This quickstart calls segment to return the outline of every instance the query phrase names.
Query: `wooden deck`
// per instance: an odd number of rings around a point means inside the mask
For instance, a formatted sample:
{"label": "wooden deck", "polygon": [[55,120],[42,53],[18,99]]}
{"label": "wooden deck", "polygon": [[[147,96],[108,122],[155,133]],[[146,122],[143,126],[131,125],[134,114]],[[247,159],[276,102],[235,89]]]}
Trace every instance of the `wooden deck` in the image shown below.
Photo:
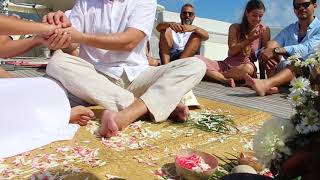
{"label": "wooden deck", "polygon": [[[269,96],[261,97],[256,96],[254,91],[246,87],[242,87],[232,88],[226,87],[220,84],[209,82],[203,81],[193,89],[195,95],[201,97],[213,100],[227,103],[235,105],[241,107],[251,108],[266,112],[272,114],[274,118],[288,118],[293,113],[293,109],[291,107],[286,98],[287,94],[278,94]],[[21,68],[9,72],[19,77],[39,77],[45,75],[45,69],[29,68]],[[70,97],[71,105],[82,104],[84,103],[71,96]]]}

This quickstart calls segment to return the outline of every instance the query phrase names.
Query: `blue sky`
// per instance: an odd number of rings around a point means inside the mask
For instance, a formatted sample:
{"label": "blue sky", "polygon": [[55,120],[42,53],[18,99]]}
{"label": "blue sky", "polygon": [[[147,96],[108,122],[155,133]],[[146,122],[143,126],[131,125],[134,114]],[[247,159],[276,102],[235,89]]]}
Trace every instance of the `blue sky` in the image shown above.
{"label": "blue sky", "polygon": [[[158,0],[158,4],[165,6],[166,10],[170,11],[179,12],[182,5],[187,2],[193,4],[196,8],[197,16],[201,17],[230,22],[238,22],[241,20],[244,8],[248,0]],[[293,11],[292,4],[292,0],[262,0],[265,4],[266,8],[266,12],[263,20],[267,25],[271,26],[282,27],[287,25],[292,22],[297,21]],[[319,14],[319,8],[316,13]]]}

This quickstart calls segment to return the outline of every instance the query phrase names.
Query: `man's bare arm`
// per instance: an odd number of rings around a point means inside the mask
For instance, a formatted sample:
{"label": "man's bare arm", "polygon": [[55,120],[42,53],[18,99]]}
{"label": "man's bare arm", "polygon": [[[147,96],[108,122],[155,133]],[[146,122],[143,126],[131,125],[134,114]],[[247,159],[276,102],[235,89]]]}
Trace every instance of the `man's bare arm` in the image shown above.
{"label": "man's bare arm", "polygon": [[72,27],[68,29],[68,31],[72,37],[72,41],[76,43],[89,45],[97,48],[109,50],[124,51],[132,51],[143,39],[146,35],[141,31],[137,29],[133,28],[129,28],[127,29],[123,32],[119,33],[107,34],[108,35],[102,34],[86,34],[79,32],[73,28]]}
{"label": "man's bare arm", "polygon": [[196,27],[194,31],[196,34],[200,36],[203,41],[205,41],[209,39],[209,35],[207,31],[199,27]]}
{"label": "man's bare arm", "polygon": [[162,32],[167,30],[166,29],[170,27],[170,24],[174,23],[172,22],[161,22],[163,23],[159,23],[156,28],[158,32]]}

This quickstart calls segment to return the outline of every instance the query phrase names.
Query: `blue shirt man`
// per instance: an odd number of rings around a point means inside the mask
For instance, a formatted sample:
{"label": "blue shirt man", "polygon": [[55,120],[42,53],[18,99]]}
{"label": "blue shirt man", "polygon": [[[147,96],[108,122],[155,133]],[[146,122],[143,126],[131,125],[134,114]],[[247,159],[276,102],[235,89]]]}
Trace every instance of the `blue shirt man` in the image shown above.
{"label": "blue shirt man", "polygon": [[256,91],[257,95],[262,96],[270,94],[278,93],[279,91],[278,87],[285,84],[288,84],[296,75],[295,69],[293,65],[287,66],[290,63],[285,58],[298,53],[303,58],[307,58],[315,49],[320,43],[320,21],[314,16],[317,6],[317,0],[293,0],[293,6],[294,12],[299,21],[290,25],[281,31],[273,41],[267,42],[266,48],[262,50],[259,56],[259,61],[265,70],[268,77],[266,80],[254,79],[247,75],[245,79],[246,80],[246,84]]}
{"label": "blue shirt man", "polygon": [[305,35],[301,36],[299,34],[299,24],[298,22],[291,24],[285,28],[276,36],[274,40],[282,47],[286,50],[287,54],[290,55],[298,54],[304,59],[306,59],[312,52],[313,54],[315,49],[319,44],[320,46],[320,22],[319,20],[316,16],[315,18],[308,27],[307,32]]}

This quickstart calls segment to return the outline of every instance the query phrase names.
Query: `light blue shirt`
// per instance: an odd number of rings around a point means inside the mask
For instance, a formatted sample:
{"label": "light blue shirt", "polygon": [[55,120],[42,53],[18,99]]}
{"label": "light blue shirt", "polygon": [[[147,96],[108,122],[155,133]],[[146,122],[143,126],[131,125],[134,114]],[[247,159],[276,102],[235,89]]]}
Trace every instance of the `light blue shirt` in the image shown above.
{"label": "light blue shirt", "polygon": [[320,46],[320,22],[319,20],[316,16],[315,18],[308,27],[307,32],[305,36],[299,44],[298,40],[299,28],[299,24],[298,22],[291,24],[285,28],[276,36],[274,40],[278,42],[280,46],[284,47],[289,55],[299,54],[303,59],[306,59],[312,52],[313,54],[315,49],[319,44]]}

